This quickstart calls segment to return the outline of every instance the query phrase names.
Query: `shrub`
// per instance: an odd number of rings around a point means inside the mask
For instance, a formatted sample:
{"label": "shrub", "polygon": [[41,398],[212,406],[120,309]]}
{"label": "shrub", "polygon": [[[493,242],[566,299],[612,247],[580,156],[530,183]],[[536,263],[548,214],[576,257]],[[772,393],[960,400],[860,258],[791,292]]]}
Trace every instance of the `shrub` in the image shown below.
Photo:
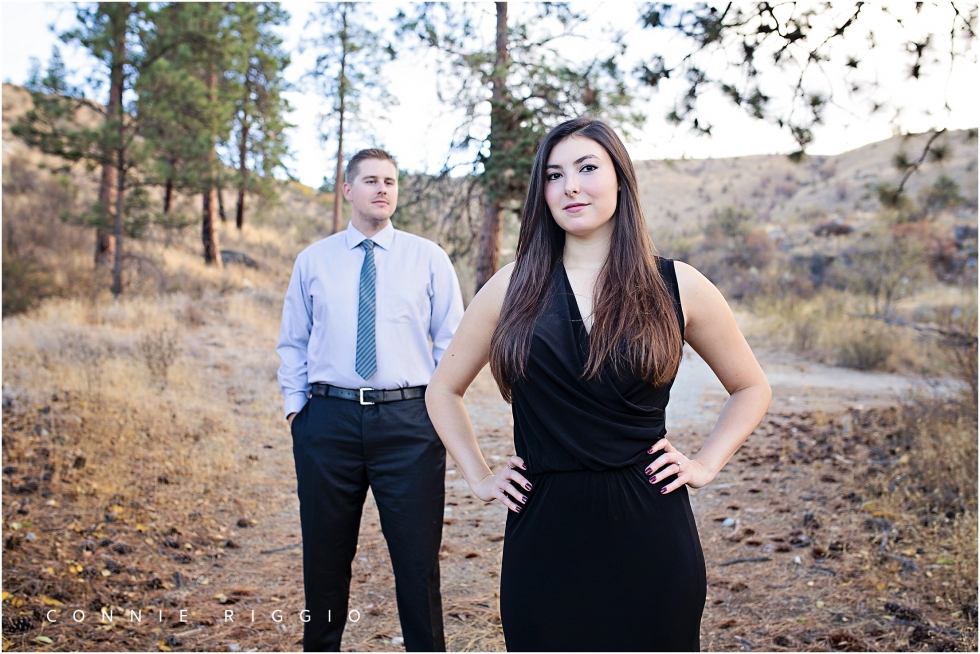
{"label": "shrub", "polygon": [[158,385],[161,390],[166,387],[168,371],[176,359],[179,353],[178,337],[175,332],[167,328],[162,328],[157,331],[147,332],[141,337],[139,344],[140,351],[150,373],[151,379]]}
{"label": "shrub", "polygon": [[7,317],[25,312],[34,307],[43,299],[56,294],[52,276],[40,269],[32,259],[25,257],[18,256],[11,252],[4,250],[2,258],[2,317]]}
{"label": "shrub", "polygon": [[859,331],[846,335],[842,341],[838,343],[836,352],[838,365],[859,370],[870,370],[880,367],[887,359],[891,353],[891,344],[889,336],[883,329],[869,326]]}

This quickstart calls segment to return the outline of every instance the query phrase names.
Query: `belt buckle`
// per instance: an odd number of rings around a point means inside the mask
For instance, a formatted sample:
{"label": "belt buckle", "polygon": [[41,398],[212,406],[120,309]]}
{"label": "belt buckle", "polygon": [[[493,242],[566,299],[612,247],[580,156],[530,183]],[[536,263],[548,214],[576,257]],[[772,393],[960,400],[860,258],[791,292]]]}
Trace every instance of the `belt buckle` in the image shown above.
{"label": "belt buckle", "polygon": [[365,401],[364,396],[364,391],[372,391],[376,389],[365,387],[358,389],[359,393],[359,402],[362,406],[373,405],[376,403],[372,402]]}

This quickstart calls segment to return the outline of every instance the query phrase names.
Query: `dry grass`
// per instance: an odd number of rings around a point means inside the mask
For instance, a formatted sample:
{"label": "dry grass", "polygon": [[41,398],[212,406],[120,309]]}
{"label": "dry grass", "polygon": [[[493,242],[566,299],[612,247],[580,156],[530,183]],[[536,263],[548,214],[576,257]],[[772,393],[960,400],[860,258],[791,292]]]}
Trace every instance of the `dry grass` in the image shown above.
{"label": "dry grass", "polygon": [[[929,465],[959,480],[975,479],[976,453],[956,459],[926,454],[916,461],[924,446],[899,440],[915,425],[917,406],[851,411],[837,416],[816,412],[769,416],[729,465],[719,482],[696,494],[700,530],[708,566],[708,599],[702,624],[702,648],[709,650],[759,649],[773,651],[976,651],[976,506],[951,516],[930,514],[931,496],[914,482]],[[950,439],[954,447],[967,438],[972,426],[963,423],[961,432]],[[738,520],[733,528],[719,525],[725,519]],[[934,515],[928,526],[920,526],[925,515]],[[970,488],[962,488],[963,497],[970,498]]]}
{"label": "dry grass", "polygon": [[[750,331],[753,336],[763,337],[773,345],[787,348],[803,356],[819,362],[864,370],[874,370],[913,375],[936,376],[956,374],[940,342],[934,337],[906,328],[887,325],[861,316],[867,312],[867,308],[860,299],[843,292],[826,289],[807,299],[791,296],[757,298],[751,306],[758,319]],[[909,309],[899,308],[899,312],[908,314],[910,318],[933,313],[950,303],[949,288],[939,301],[930,301],[929,295],[939,289],[929,289],[905,304]],[[975,300],[975,294],[960,288],[954,301],[958,307],[969,307]]]}

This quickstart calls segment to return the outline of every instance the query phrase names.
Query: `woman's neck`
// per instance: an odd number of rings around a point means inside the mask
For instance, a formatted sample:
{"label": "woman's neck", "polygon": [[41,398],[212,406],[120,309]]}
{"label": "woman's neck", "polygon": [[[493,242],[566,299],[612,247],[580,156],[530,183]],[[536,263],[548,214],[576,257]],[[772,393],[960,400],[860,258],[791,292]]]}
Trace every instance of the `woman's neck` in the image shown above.
{"label": "woman's neck", "polygon": [[614,220],[610,220],[599,228],[586,236],[578,236],[566,232],[563,256],[563,262],[566,269],[574,269],[597,270],[601,268],[605,262],[610,251]]}

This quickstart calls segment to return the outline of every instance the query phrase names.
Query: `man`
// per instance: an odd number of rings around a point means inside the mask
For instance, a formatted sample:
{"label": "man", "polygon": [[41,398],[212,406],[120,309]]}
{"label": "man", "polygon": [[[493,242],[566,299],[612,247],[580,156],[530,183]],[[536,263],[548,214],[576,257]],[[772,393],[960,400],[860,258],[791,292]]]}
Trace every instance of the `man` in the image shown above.
{"label": "man", "polygon": [[349,162],[342,191],[352,208],[352,219],[347,230],[314,243],[298,255],[285,298],[278,352],[281,358],[279,380],[291,429],[300,503],[306,607],[309,612],[303,642],[305,651],[339,650],[348,611],[349,585],[363,503],[369,485],[374,493],[395,576],[397,605],[408,651],[445,651],[438,569],[444,505],[445,451],[427,416],[423,391],[463,314],[459,283],[448,256],[436,243],[393,228],[390,219],[397,205],[398,171],[392,156],[380,149],[359,151]]}

